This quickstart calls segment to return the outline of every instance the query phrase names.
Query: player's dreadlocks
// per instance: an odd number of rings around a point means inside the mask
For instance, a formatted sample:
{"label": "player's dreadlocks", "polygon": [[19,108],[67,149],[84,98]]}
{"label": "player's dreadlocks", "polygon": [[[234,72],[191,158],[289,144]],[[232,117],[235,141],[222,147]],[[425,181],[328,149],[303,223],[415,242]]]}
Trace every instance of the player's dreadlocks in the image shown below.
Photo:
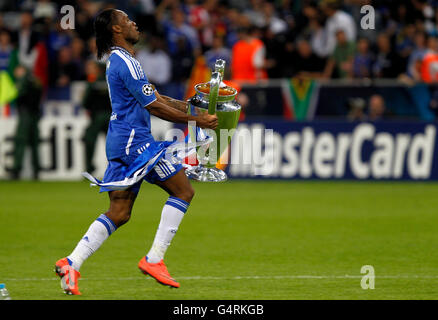
{"label": "player's dreadlocks", "polygon": [[97,58],[101,59],[105,53],[109,52],[111,47],[113,46],[113,34],[111,29],[114,23],[113,22],[115,18],[115,9],[106,9],[98,14],[94,22],[94,27],[96,38],[97,54]]}

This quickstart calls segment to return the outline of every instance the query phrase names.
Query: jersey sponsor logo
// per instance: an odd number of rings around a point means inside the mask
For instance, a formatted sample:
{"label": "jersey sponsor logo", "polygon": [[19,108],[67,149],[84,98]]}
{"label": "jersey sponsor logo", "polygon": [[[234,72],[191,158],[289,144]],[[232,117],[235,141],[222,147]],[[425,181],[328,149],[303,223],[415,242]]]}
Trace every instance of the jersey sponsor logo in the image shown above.
{"label": "jersey sponsor logo", "polygon": [[154,91],[152,85],[150,84],[145,84],[144,86],[143,84],[142,90],[143,94],[147,96],[151,96],[152,95]]}

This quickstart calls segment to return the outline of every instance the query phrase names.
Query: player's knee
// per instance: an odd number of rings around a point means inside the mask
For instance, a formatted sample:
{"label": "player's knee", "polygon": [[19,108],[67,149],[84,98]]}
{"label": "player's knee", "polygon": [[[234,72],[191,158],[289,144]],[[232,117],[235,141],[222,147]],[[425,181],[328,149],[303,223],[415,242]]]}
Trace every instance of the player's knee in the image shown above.
{"label": "player's knee", "polygon": [[122,209],[118,210],[112,210],[108,211],[106,215],[112,220],[117,227],[119,227],[123,225],[128,222],[131,216],[131,210],[127,209]]}
{"label": "player's knee", "polygon": [[129,221],[131,216],[131,212],[129,212],[131,211],[127,212],[121,215],[118,224],[119,222],[118,226],[119,226],[123,225]]}
{"label": "player's knee", "polygon": [[191,187],[184,190],[184,191],[180,193],[177,197],[189,203],[191,202],[195,194],[195,190]]}

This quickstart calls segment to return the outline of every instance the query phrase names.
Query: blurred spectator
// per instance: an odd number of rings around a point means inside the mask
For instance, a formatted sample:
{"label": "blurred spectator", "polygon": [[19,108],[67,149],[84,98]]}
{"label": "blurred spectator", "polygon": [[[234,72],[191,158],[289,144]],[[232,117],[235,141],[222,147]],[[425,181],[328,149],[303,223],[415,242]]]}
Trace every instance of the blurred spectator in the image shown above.
{"label": "blurred spectator", "polygon": [[435,14],[434,9],[431,5],[433,1],[435,6],[438,4],[434,1],[418,0],[412,0],[412,3],[414,7],[418,13],[418,15],[424,22],[426,30],[431,31],[433,31],[434,24],[434,16]]}
{"label": "blurred spectator", "polygon": [[18,96],[16,100],[16,104],[18,113],[18,121],[14,141],[14,164],[12,172],[12,178],[17,179],[19,178],[23,163],[23,159],[26,146],[30,146],[31,150],[33,170],[33,178],[38,179],[40,167],[38,147],[39,141],[39,133],[38,124],[40,117],[40,105],[43,92],[43,87],[39,79],[35,77],[31,71],[20,65],[15,68],[14,75],[18,92]]}
{"label": "blurred spectator", "polygon": [[87,60],[92,59],[97,60],[97,51],[96,40],[94,36],[87,41],[87,57],[86,55]]}
{"label": "blurred spectator", "polygon": [[254,81],[267,78],[265,59],[265,46],[261,40],[253,36],[253,29],[247,28],[241,28],[239,31],[239,41],[232,47],[231,72],[232,80],[243,81]]}
{"label": "blurred spectator", "polygon": [[10,70],[14,70],[19,65],[21,65],[34,74],[46,90],[49,81],[48,68],[49,61],[46,47],[43,42],[39,38],[39,34],[33,30],[33,17],[31,11],[25,11],[21,13],[20,20],[20,29],[18,32],[18,47],[13,53],[10,60]]}
{"label": "blurred spectator", "polygon": [[286,73],[288,77],[293,76],[313,78],[320,78],[324,69],[324,60],[312,52],[311,46],[308,40],[302,38],[297,40],[297,49],[294,55],[292,60],[294,65],[295,66],[290,74]]}
{"label": "blurred spectator", "polygon": [[388,35],[383,33],[378,36],[377,45],[378,50],[377,52],[376,61],[373,66],[373,75],[378,78],[396,78],[404,71],[404,67],[401,63],[399,55],[393,50]]}
{"label": "blurred spectator", "polygon": [[65,87],[69,85],[72,81],[79,80],[80,78],[78,67],[74,62],[72,58],[72,51],[70,46],[64,46],[59,50],[58,55],[57,63],[52,65],[55,67],[52,70],[51,81],[52,85],[59,87]]}
{"label": "blurred spectator", "polygon": [[18,55],[19,63],[29,70],[32,70],[36,61],[37,55],[36,50],[33,50],[38,41],[38,34],[32,30],[33,19],[32,12],[26,11],[21,14],[20,20],[21,22],[19,33],[18,31]]}
{"label": "blurred spectator", "polygon": [[138,4],[138,8],[136,8],[136,16],[134,17],[138,27],[141,32],[147,32],[155,35],[158,31],[157,26],[157,22],[155,16],[156,5],[156,1],[152,0],[135,0]]}
{"label": "blurred spectator", "polygon": [[356,25],[351,15],[339,9],[341,1],[337,0],[322,0],[320,3],[320,7],[322,11],[327,19],[323,29],[318,32],[315,36],[320,50],[320,55],[325,56],[331,56],[336,46],[336,35],[339,30],[343,30],[345,34],[346,40],[354,42],[356,39]]}
{"label": "blurred spectator", "polygon": [[225,43],[228,48],[232,48],[237,41],[239,40],[238,35],[238,31],[240,24],[241,20],[241,16],[237,9],[231,8],[229,8],[226,13],[225,21],[226,25]]}
{"label": "blurred spectator", "polygon": [[210,16],[212,28],[213,32],[212,33],[213,39],[214,37],[215,36],[219,36],[223,38],[225,38],[228,32],[231,32],[228,27],[227,22],[227,15],[229,8],[225,2],[218,1],[214,1],[215,5],[212,10],[211,8]]}
{"label": "blurred spectator", "polygon": [[368,120],[371,121],[377,121],[382,120],[385,118],[386,112],[386,107],[385,102],[382,96],[377,94],[371,96],[369,101],[368,112]]}
{"label": "blurred spectator", "polygon": [[402,30],[404,25],[412,24],[415,20],[414,9],[412,5],[412,1],[403,1],[397,5],[391,7],[391,16],[388,22],[386,30],[386,34],[392,37],[397,35]]}
{"label": "blurred spectator", "polygon": [[214,66],[217,59],[221,59],[226,61],[226,67],[229,68],[230,66],[231,57],[231,53],[230,49],[226,48],[224,45],[223,38],[220,36],[216,35],[213,39],[213,44],[212,48],[205,53],[205,56],[206,62],[208,66],[211,70],[214,70]]}
{"label": "blurred spectator", "polygon": [[[286,40],[283,34],[276,35],[269,27],[264,27],[266,28],[261,29],[262,35],[261,39],[265,46],[265,65],[267,73],[268,78],[280,78],[284,77],[285,71],[285,67],[287,63],[290,58],[289,52],[285,49],[286,43],[285,45]],[[294,51],[292,49],[290,53]]]}
{"label": "blurred spectator", "polygon": [[171,10],[171,18],[164,17],[164,10],[173,3],[167,0],[163,0],[159,7],[157,8],[156,13],[157,20],[162,24],[169,52],[173,56],[179,55],[181,50],[192,53],[196,57],[200,52],[200,45],[197,33],[195,29],[185,22],[185,16],[183,11],[178,6],[174,6]]}
{"label": "blurred spectator", "polygon": [[265,20],[263,12],[263,7],[264,1],[262,0],[249,0],[245,7],[245,9],[243,13],[249,20],[251,24],[252,25],[261,28],[265,26]]}
{"label": "blurred spectator", "polygon": [[333,72],[336,78],[350,78],[352,74],[353,61],[355,52],[355,43],[348,40],[345,33],[343,29],[337,30],[336,36],[337,44],[334,51],[332,55],[327,62],[327,64],[324,72],[325,78],[333,77]]}
{"label": "blurred spectator", "polygon": [[411,54],[409,58],[406,72],[409,77],[417,81],[421,81],[421,64],[425,55],[427,51],[426,44],[426,40],[427,40],[425,32],[416,32],[414,39],[415,47]]}
{"label": "blurred spectator", "polygon": [[309,5],[304,8],[303,11],[305,13],[305,17],[308,21],[302,30],[303,34],[311,36],[311,43],[313,51],[321,58],[326,59],[329,55],[327,51],[326,42],[327,35],[324,26],[325,22],[324,18],[320,12],[318,11],[316,7]]}
{"label": "blurred spectator", "polygon": [[78,37],[74,37],[72,40],[71,45],[72,63],[76,66],[76,76],[74,80],[84,80],[86,79],[85,74],[85,45],[83,40]]}
{"label": "blurred spectator", "polygon": [[316,20],[322,27],[323,25],[322,16],[318,10],[317,4],[311,1],[307,1],[303,3],[302,8],[300,12],[294,16],[295,24],[297,32],[302,36],[310,36],[310,34],[307,34],[309,29],[315,29],[312,26]]}
{"label": "blurred spectator", "polygon": [[47,42],[47,46],[49,57],[52,61],[55,61],[59,50],[63,47],[67,46],[71,44],[72,39],[71,35],[67,31],[62,28],[59,22],[55,23],[53,23],[53,28],[50,32],[48,36]]}
{"label": "blurred spectator", "polygon": [[[188,79],[195,59],[201,53],[201,49],[197,33],[195,29],[185,22],[185,17],[184,13],[179,6],[175,2],[167,0],[163,0],[157,8],[156,15],[157,20],[161,23],[165,37],[168,51],[173,62],[172,67],[172,82],[174,86],[172,96],[179,97],[183,94],[183,87],[182,83]],[[169,7],[171,10],[171,18],[165,16],[165,12]]]}
{"label": "blurred spectator", "polygon": [[350,121],[363,121],[367,120],[367,116],[364,112],[366,105],[366,103],[364,99],[360,98],[353,98],[348,101],[349,107],[349,112],[346,118]]}
{"label": "blurred spectator", "polygon": [[438,38],[434,36],[430,36],[428,39],[428,48],[423,58],[421,65],[421,80],[427,83],[438,82]]}
{"label": "blurred spectator", "polygon": [[369,42],[367,38],[359,38],[357,45],[357,51],[354,57],[353,62],[353,76],[356,78],[370,78],[372,73],[372,68],[374,60],[374,56],[370,50]]}
{"label": "blurred spectator", "polygon": [[57,14],[57,9],[55,3],[54,3],[49,0],[38,0],[35,4],[33,15],[34,19],[42,19],[47,18],[51,20],[55,18]]}
{"label": "blurred spectator", "polygon": [[0,30],[0,71],[7,70],[9,65],[9,62],[13,49],[11,42],[10,35],[6,30]]}
{"label": "blurred spectator", "polygon": [[92,5],[89,1],[85,0],[76,1],[75,10],[76,8],[75,15],[75,31],[80,38],[86,41],[92,37],[94,33],[90,31],[93,30],[93,23],[94,15],[98,12],[96,12],[98,8]]}
{"label": "blurred spectator", "polygon": [[161,38],[157,36],[152,36],[149,42],[149,46],[147,48],[143,48],[138,51],[136,55],[137,60],[139,61],[149,81],[154,84],[157,88],[158,92],[162,92],[163,86],[170,82],[172,74],[172,62],[169,56],[163,49],[163,44]]}
{"label": "blurred spectator", "polygon": [[404,65],[406,65],[411,54],[415,49],[415,25],[413,24],[407,24],[402,30],[399,34],[396,40],[396,50],[401,60],[400,62]]}
{"label": "blurred spectator", "polygon": [[87,111],[90,119],[90,123],[85,132],[84,138],[85,148],[85,158],[87,172],[91,173],[95,170],[95,166],[93,164],[93,160],[96,143],[99,133],[106,133],[111,112],[111,103],[109,98],[108,89],[105,80],[103,68],[100,64],[93,60],[88,60],[86,64],[87,88],[83,100],[83,106]]}
{"label": "blurred spectator", "polygon": [[265,2],[262,7],[263,16],[264,22],[264,26],[266,26],[272,34],[277,34],[281,33],[286,32],[287,26],[286,22],[277,16],[276,15],[275,8],[273,4],[269,2]]}
{"label": "blurred spectator", "polygon": [[215,8],[217,0],[207,0],[203,1],[199,4],[196,4],[196,1],[190,0],[192,1],[185,1],[190,3],[190,7],[188,13],[188,20],[191,26],[197,30],[199,40],[203,48],[211,47],[213,39],[214,27],[212,24],[210,12]]}

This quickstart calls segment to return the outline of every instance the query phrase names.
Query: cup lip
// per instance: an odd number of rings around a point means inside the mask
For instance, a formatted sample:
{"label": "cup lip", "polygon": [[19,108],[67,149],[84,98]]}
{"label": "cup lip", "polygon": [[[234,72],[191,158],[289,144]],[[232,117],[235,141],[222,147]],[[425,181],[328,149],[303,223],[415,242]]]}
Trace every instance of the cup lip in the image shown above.
{"label": "cup lip", "polygon": [[[233,98],[237,95],[237,91],[236,89],[232,87],[227,85],[227,87],[232,89],[234,91],[233,94],[227,95],[218,95],[218,101],[220,101],[223,99],[228,100]],[[207,98],[209,97],[209,93],[205,93],[199,90],[198,88],[199,86],[209,84],[208,82],[206,83],[199,83],[194,86],[195,91],[202,97],[206,97]]]}

